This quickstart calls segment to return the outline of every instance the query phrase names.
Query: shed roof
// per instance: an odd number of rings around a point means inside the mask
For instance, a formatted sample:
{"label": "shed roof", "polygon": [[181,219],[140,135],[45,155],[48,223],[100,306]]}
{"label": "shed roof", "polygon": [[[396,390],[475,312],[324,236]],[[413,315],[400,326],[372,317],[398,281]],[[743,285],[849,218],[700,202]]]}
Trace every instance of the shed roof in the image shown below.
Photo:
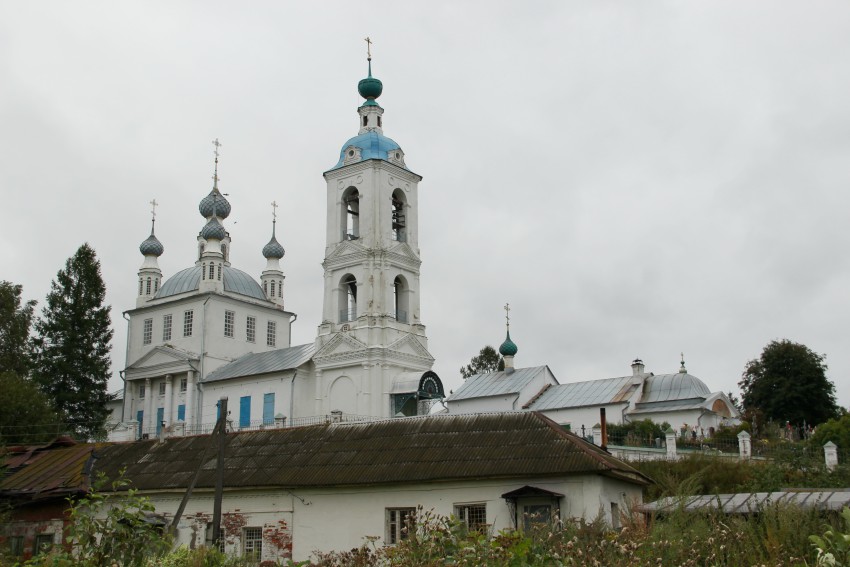
{"label": "shed roof", "polygon": [[773,504],[787,504],[823,510],[840,510],[845,506],[850,505],[850,489],[839,490],[787,491],[709,495],[700,495],[688,497],[684,499],[672,498],[664,498],[654,502],[645,504],[639,507],[642,512],[651,513],[661,513],[681,509],[688,511],[711,510],[718,509],[727,514],[746,514],[757,513],[766,506]]}
{"label": "shed roof", "polygon": [[0,480],[0,495],[36,499],[55,497],[65,497],[72,493],[85,492],[89,488],[92,453],[103,444],[77,444],[60,440],[49,445],[11,448],[4,456],[5,475]]}
{"label": "shed roof", "polygon": [[212,382],[231,378],[249,376],[292,369],[296,368],[310,360],[315,352],[314,342],[306,344],[259,353],[249,353],[213,371],[205,378],[203,382]]}
{"label": "shed roof", "polygon": [[[566,431],[551,420],[535,411],[487,414],[445,415],[394,419],[376,422],[327,424],[316,426],[235,433],[226,435],[225,464],[225,487],[306,487],[423,482],[501,477],[506,478],[576,474],[603,474],[639,484],[651,482],[636,470],[593,445]],[[146,490],[185,488],[197,467],[202,466],[197,487],[214,487],[217,439],[209,436],[168,439],[162,443],[152,440],[110,445],[98,452],[97,469],[112,478],[123,468],[135,487]]]}
{"label": "shed roof", "polygon": [[546,371],[547,366],[537,366],[539,367],[519,368],[512,372],[500,371],[474,375],[466,379],[459,389],[448,398],[449,402],[467,399],[518,393],[534,379],[539,374]]}

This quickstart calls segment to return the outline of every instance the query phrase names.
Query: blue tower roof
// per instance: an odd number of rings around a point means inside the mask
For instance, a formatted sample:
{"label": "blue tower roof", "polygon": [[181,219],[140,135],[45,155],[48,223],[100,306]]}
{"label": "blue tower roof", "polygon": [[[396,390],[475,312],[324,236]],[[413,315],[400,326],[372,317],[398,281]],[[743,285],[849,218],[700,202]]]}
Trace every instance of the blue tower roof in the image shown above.
{"label": "blue tower roof", "polygon": [[349,139],[341,148],[339,160],[332,170],[342,167],[344,162],[346,148],[350,146],[355,146],[361,150],[361,160],[378,159],[389,161],[389,152],[400,149],[400,146],[393,140],[374,131],[370,131]]}

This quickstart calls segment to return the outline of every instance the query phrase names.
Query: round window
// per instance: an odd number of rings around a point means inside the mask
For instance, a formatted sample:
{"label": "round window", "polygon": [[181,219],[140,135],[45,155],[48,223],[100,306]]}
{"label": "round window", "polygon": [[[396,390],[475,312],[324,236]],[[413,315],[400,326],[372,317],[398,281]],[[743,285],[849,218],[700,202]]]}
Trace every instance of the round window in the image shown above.
{"label": "round window", "polygon": [[354,150],[349,150],[348,155],[351,156],[349,157],[354,156]]}

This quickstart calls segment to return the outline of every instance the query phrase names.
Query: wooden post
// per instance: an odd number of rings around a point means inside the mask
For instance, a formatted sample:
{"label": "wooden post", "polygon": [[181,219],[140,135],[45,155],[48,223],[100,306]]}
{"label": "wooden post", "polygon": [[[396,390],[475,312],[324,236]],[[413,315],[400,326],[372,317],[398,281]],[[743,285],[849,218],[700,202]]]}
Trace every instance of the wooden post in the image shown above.
{"label": "wooden post", "polygon": [[228,397],[221,397],[219,403],[219,418],[217,424],[219,444],[218,449],[216,479],[214,498],[213,521],[213,544],[216,549],[220,549],[221,531],[221,513],[223,493],[224,459],[224,454],[226,442],[226,429]]}

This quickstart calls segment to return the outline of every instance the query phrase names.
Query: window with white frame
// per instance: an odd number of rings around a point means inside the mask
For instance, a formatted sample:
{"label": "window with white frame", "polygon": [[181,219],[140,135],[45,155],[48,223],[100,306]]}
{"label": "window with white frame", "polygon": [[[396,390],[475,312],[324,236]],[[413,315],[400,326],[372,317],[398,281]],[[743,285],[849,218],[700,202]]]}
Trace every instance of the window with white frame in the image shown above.
{"label": "window with white frame", "polygon": [[272,347],[276,345],[276,322],[272,321],[268,321],[267,328],[267,345]]}
{"label": "window with white frame", "polygon": [[158,388],[159,386],[159,394],[160,396],[164,396],[166,392],[166,382],[164,381],[159,383]]}
{"label": "window with white frame", "polygon": [[168,314],[163,316],[163,335],[162,339],[164,342],[171,340],[172,336],[172,315]]}
{"label": "window with white frame", "polygon": [[147,345],[151,344],[152,340],[152,331],[153,319],[145,319],[143,323],[143,344]]}
{"label": "window with white frame", "polygon": [[486,507],[486,503],[475,503],[471,504],[455,504],[455,515],[458,520],[465,525],[471,531],[478,531],[482,532],[486,531],[487,524]]}
{"label": "window with white frame", "polygon": [[225,311],[224,326],[224,337],[233,337],[234,335],[235,311]]}
{"label": "window with white frame", "polygon": [[390,545],[395,544],[402,540],[407,539],[410,532],[415,527],[416,508],[386,508],[386,535],[385,542]]}
{"label": "window with white frame", "polygon": [[180,383],[180,392],[187,392],[188,378],[185,376],[181,378]]}
{"label": "window with white frame", "polygon": [[256,560],[262,559],[262,528],[258,527],[245,527],[243,530],[243,550],[244,556]]}
{"label": "window with white frame", "polygon": [[184,312],[184,323],[183,336],[186,337],[192,336],[193,332],[193,310],[188,310]]}
{"label": "window with white frame", "polygon": [[256,334],[256,318],[252,316],[248,316],[246,324],[246,338],[247,342],[255,343]]}

